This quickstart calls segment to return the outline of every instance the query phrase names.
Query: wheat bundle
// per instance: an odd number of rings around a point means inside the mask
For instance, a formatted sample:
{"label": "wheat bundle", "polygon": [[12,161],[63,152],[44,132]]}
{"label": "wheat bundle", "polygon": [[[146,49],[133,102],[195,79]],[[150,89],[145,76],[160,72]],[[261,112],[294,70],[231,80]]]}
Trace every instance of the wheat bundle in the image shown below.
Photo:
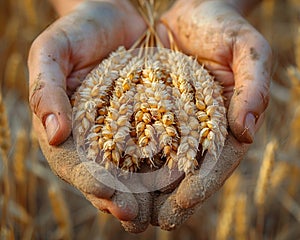
{"label": "wheat bundle", "polygon": [[[223,102],[222,87],[197,60],[180,52],[176,48],[168,49],[163,47],[152,26],[150,24],[148,30],[135,45],[140,48],[133,47],[127,50],[121,46],[93,70],[88,75],[73,96],[73,135],[81,155],[85,155],[87,160],[96,162],[110,169],[116,166],[125,171],[137,172],[142,164],[147,164],[151,167],[158,167],[165,163],[170,169],[177,167],[181,171],[188,173],[193,172],[199,165],[197,161],[207,150],[216,160],[222,149],[227,133],[226,109]],[[152,18],[148,22],[154,22]]]}

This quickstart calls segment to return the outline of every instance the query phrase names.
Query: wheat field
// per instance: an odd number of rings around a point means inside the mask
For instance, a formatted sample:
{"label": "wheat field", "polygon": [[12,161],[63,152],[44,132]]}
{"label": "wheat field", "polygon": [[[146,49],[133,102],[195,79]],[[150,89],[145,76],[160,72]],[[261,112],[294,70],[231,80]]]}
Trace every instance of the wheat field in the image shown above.
{"label": "wheat field", "polygon": [[150,227],[143,233],[135,235],[125,232],[118,221],[110,215],[98,212],[77,190],[57,178],[51,171],[41,152],[35,135],[31,130],[31,113],[28,106],[28,74],[26,61],[30,45],[35,37],[57,17],[47,1],[29,0],[1,0],[0,5],[0,155],[0,239],[160,239],[164,240],[175,239],[274,239],[279,240],[300,239],[300,191],[298,185],[300,181],[300,6],[299,0],[264,0],[249,17],[249,21],[267,38],[274,52],[273,75],[270,106],[267,110],[264,123],[256,137],[254,142],[241,164],[221,189],[212,197],[182,226],[171,232],[163,231],[156,227]]}

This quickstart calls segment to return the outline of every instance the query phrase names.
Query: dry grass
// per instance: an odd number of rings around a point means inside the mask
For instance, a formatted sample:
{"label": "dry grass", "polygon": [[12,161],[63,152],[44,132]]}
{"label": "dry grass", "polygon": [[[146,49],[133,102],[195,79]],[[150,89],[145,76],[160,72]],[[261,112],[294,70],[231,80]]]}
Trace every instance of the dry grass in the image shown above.
{"label": "dry grass", "polygon": [[[300,194],[299,190],[300,176],[299,152],[300,106],[300,50],[299,21],[300,5],[298,0],[265,0],[263,6],[255,11],[250,20],[268,39],[274,50],[276,60],[274,66],[274,84],[271,90],[271,101],[266,116],[266,120],[249,152],[235,173],[239,176],[238,187],[233,187],[233,179],[227,182],[222,190],[216,194],[193,216],[180,228],[170,233],[161,232],[158,228],[149,227],[146,232],[136,235],[125,233],[118,221],[109,215],[99,214],[76,190],[59,180],[53,175],[38,148],[36,139],[29,129],[31,128],[30,112],[27,105],[27,75],[26,60],[30,44],[37,34],[56,17],[46,1],[30,0],[9,0],[0,2],[0,86],[1,90],[0,113],[0,141],[1,145],[0,164],[0,217],[0,239],[9,239],[122,239],[215,239],[215,225],[226,227],[221,236],[225,239],[300,239]],[[271,177],[266,182],[262,194],[264,198],[263,211],[255,204],[253,198],[266,146],[272,139],[277,139],[278,147],[275,151],[273,170],[268,173]],[[57,209],[51,207],[55,201],[60,203]],[[237,204],[229,203],[230,199]]]}

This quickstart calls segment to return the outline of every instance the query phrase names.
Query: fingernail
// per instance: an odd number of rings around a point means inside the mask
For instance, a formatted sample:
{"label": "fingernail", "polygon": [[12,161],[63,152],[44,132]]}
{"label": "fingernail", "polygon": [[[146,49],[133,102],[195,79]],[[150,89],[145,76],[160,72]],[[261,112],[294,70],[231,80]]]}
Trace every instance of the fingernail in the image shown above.
{"label": "fingernail", "polygon": [[246,115],[245,122],[244,131],[244,135],[245,143],[252,143],[254,139],[255,132],[256,118],[253,113],[249,113]]}
{"label": "fingernail", "polygon": [[55,115],[53,114],[49,114],[51,115],[48,115],[45,122],[45,126],[48,138],[49,143],[50,143],[55,135],[59,128],[58,120],[57,119]]}

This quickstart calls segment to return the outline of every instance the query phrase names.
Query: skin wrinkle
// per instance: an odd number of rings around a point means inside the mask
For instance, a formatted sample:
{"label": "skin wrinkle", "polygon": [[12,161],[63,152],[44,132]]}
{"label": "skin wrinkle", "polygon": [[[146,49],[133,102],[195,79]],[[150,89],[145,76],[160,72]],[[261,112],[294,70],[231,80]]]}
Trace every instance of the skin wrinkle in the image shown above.
{"label": "skin wrinkle", "polygon": [[36,115],[41,101],[41,95],[40,93],[38,97],[37,94],[45,87],[45,83],[40,79],[41,72],[40,74],[39,72],[38,77],[35,81],[33,90],[30,97],[30,104],[31,108]]}
{"label": "skin wrinkle", "polygon": [[[46,65],[49,65],[54,66],[58,69],[64,74],[68,72],[68,70],[65,64],[64,63],[63,65],[64,61],[59,61],[61,62],[55,61],[53,61],[54,56],[49,57],[49,55],[47,53],[47,49],[44,49],[42,53],[40,54],[42,55],[41,58],[42,59],[41,62],[43,66],[44,69]],[[49,78],[49,80],[53,80],[56,82],[58,81],[62,81],[60,79],[56,81],[56,80],[52,78],[52,79]],[[44,55],[48,56],[46,57],[42,56]],[[47,73],[44,73],[44,75],[47,75]],[[57,58],[60,59],[60,57]],[[47,79],[48,81],[48,78]]]}
{"label": "skin wrinkle", "polygon": [[[40,112],[39,110],[43,109],[41,106],[45,100],[43,102],[43,93],[46,86],[46,84],[42,79],[41,81],[42,75],[42,73],[39,73],[37,78],[34,83],[32,93],[29,99],[30,106],[33,112],[40,118],[43,125],[45,128],[45,124],[46,118],[50,113],[51,112]],[[60,88],[64,91],[65,91],[64,87],[60,85],[56,86],[56,87]],[[55,114],[59,115],[62,113],[58,112],[52,112]]]}
{"label": "skin wrinkle", "polygon": [[81,76],[80,77],[80,72],[79,74],[75,76],[71,76],[67,78],[67,90],[66,88],[67,94],[70,98],[71,97],[76,89],[77,89],[84,79],[85,78],[85,74]]}
{"label": "skin wrinkle", "polygon": [[240,95],[243,91],[243,84],[242,86],[236,89],[235,89],[234,93],[236,96]]}
{"label": "skin wrinkle", "polygon": [[[234,64],[238,66],[239,64],[244,61],[244,57],[248,55],[246,54],[241,54],[241,50],[245,51],[245,47],[247,46],[247,41],[245,41],[246,38],[249,33],[251,34],[251,30],[246,26],[240,25],[239,26],[236,30],[238,34],[235,38],[232,38],[231,48],[232,50],[232,59],[236,59],[235,60]],[[237,68],[238,69],[240,67],[237,67]],[[232,69],[233,71],[235,70],[233,69]],[[242,44],[243,42],[243,46]],[[242,55],[242,59],[241,57]]]}
{"label": "skin wrinkle", "polygon": [[[57,36],[60,36],[61,33],[63,36],[62,40],[63,38],[66,42],[64,43],[66,43],[66,47],[63,49],[67,49],[67,51],[65,51],[66,55],[69,56],[71,55],[69,54],[71,51],[71,42],[68,35],[64,29],[59,27],[58,29],[58,33]],[[66,58],[61,58],[64,59]],[[66,68],[65,70],[67,71]],[[69,58],[68,60],[70,60]],[[61,64],[60,65],[61,67]]]}
{"label": "skin wrinkle", "polygon": [[36,76],[38,77],[33,81],[35,82],[31,85],[30,89],[31,91],[29,99],[30,99],[29,101],[31,102],[34,97],[34,95],[35,95],[37,91],[41,90],[45,85],[45,84],[46,83],[42,82],[41,77],[42,73],[40,73]]}
{"label": "skin wrinkle", "polygon": [[[268,106],[270,98],[269,93],[270,89],[269,91],[269,85],[265,84],[263,85],[263,89],[259,91],[259,93],[261,97],[263,104],[263,106]],[[269,94],[266,94],[267,93]]]}
{"label": "skin wrinkle", "polygon": [[[49,65],[55,66],[54,65],[64,74],[69,71],[66,66],[63,65],[64,61],[58,61],[62,59],[59,57],[55,58],[52,54],[48,54],[47,56],[49,60],[50,61],[44,61],[45,66],[46,65],[50,64]],[[60,84],[61,80],[62,79],[57,79],[53,77],[50,77],[51,75],[46,79],[51,82]],[[40,58],[44,59],[46,58],[42,57]],[[52,83],[50,83],[48,84],[52,85]],[[45,53],[46,55],[46,51],[45,49]],[[43,54],[44,53],[40,54],[43,55]],[[66,68],[63,68],[64,67]],[[46,85],[46,82],[45,83]]]}
{"label": "skin wrinkle", "polygon": [[95,19],[87,18],[86,17],[85,21],[90,24],[93,25],[94,25],[95,28],[99,27],[98,26],[96,22],[93,20]]}
{"label": "skin wrinkle", "polygon": [[41,77],[42,73],[38,73],[37,77],[31,87],[32,91],[30,95],[32,96],[36,91],[43,87],[43,84],[41,82]]}
{"label": "skin wrinkle", "polygon": [[[230,29],[225,33],[224,34],[228,36],[229,36],[230,46],[230,61],[231,63],[234,55],[234,52],[237,51],[236,48],[236,46],[240,45],[238,43],[240,39],[240,36],[245,36],[243,35],[251,31],[246,29],[245,28],[245,23],[240,23],[232,29]],[[231,25],[230,23],[229,26]]]}

